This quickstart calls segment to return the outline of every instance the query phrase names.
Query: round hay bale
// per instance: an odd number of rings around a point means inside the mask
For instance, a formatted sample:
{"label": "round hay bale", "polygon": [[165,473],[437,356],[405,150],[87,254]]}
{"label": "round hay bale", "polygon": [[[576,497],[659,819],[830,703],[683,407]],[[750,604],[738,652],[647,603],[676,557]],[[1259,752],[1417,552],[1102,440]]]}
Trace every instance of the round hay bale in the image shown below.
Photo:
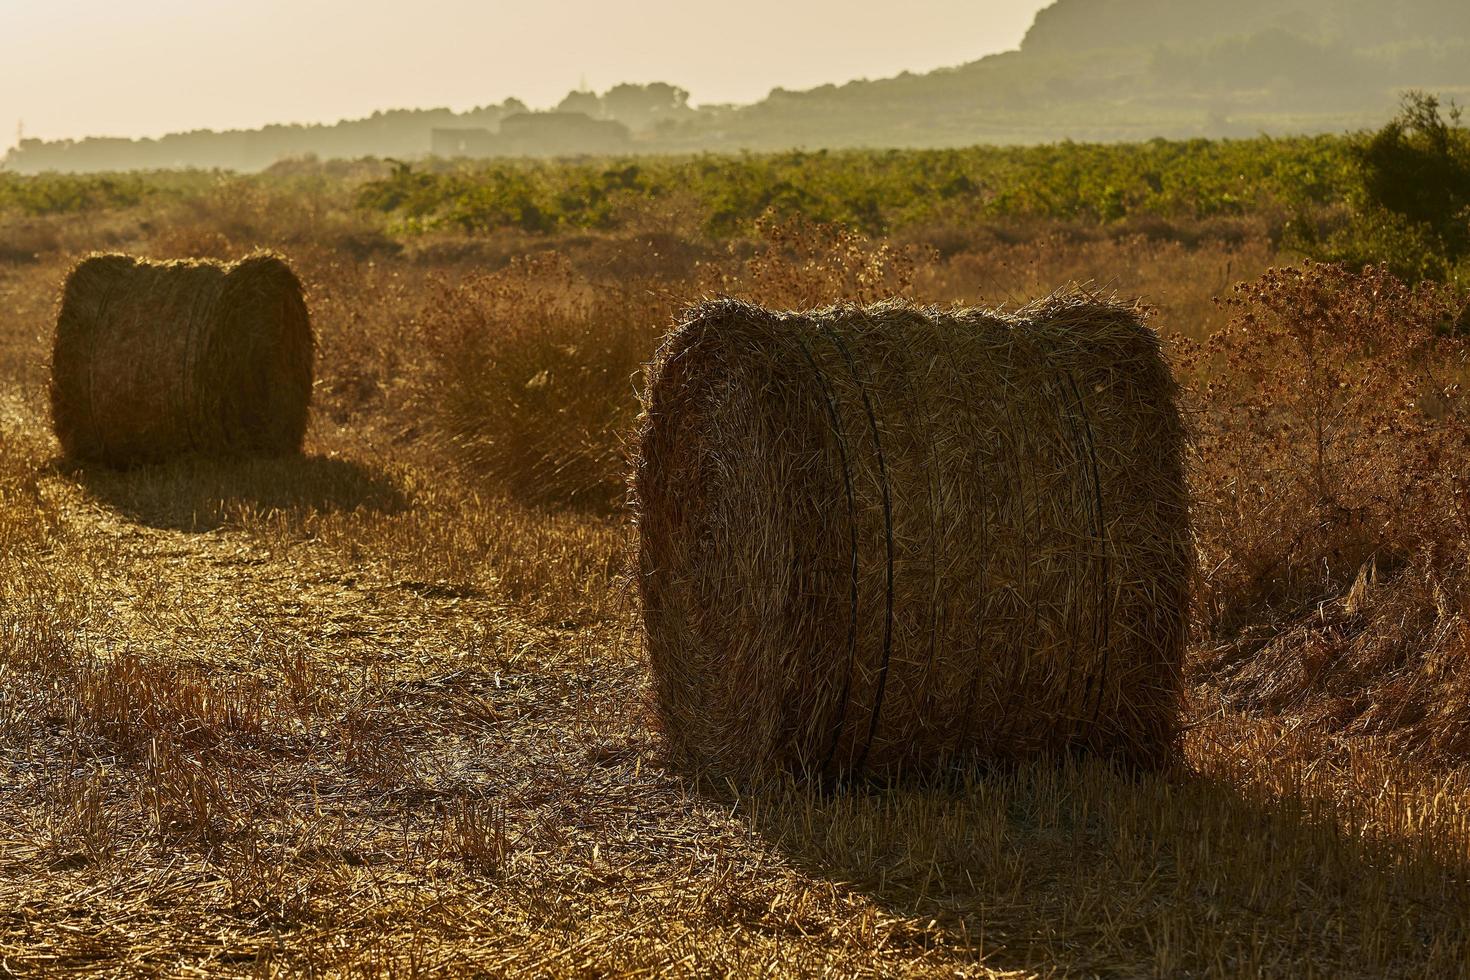
{"label": "round hay bale", "polygon": [[891,777],[1082,748],[1155,765],[1176,743],[1192,550],[1175,386],[1155,335],[1132,309],[1080,295],[1059,296],[1012,315],[973,310],[942,312],[895,304],[786,315],[726,300],[695,307],[662,346],[651,367],[633,486],[639,532],[638,576],[645,642],[662,727],[677,758],[716,777],[741,779],[781,770],[820,778]]}
{"label": "round hay bale", "polygon": [[206,260],[154,262],[118,254],[94,255],[80,262],[66,278],[54,337],[50,394],[54,430],[67,457],[119,466],[153,462],[190,453],[221,456],[282,455],[299,452],[307,424],[312,383],[314,340],[300,281],[280,256],[258,252],[232,265]]}

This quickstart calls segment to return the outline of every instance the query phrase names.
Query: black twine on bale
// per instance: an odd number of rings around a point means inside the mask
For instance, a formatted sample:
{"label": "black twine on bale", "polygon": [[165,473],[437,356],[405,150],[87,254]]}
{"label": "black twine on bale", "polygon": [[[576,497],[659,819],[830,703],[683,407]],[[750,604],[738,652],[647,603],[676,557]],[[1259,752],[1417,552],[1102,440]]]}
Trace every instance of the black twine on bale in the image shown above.
{"label": "black twine on bale", "polygon": [[845,436],[835,397],[809,346],[796,330],[793,335],[807,361],[822,392],[828,411],[831,430],[837,445],[847,507],[850,543],[851,593],[851,614],[848,643],[848,660],[844,683],[838,699],[839,711],[833,726],[831,742],[818,771],[827,773],[834,759],[845,718],[856,654],[859,599],[859,553],[857,539],[856,507]]}
{"label": "black twine on bale", "polygon": [[869,394],[870,380],[859,376],[858,366],[848,347],[828,323],[819,320],[819,327],[832,341],[847,363],[852,380],[858,387],[873,439],[880,480],[885,530],[886,585],[885,592],[885,630],[881,663],[869,724],[867,742],[852,767],[853,774],[859,774],[863,771],[875,737],[881,714],[892,650],[894,591],[894,543],[891,498],[885,457],[875,411]]}
{"label": "black twine on bale", "polygon": [[1089,463],[1093,504],[1094,533],[1098,549],[1098,604],[1096,608],[1094,625],[1095,641],[1104,654],[1098,674],[1088,676],[1088,688],[1097,692],[1092,715],[1094,723],[1101,709],[1102,692],[1105,686],[1110,652],[1109,638],[1110,618],[1107,613],[1109,582],[1108,539],[1099,465],[1097,459],[1095,434],[1087,408],[1074,374],[1064,369],[1064,375],[1071,389],[1082,424],[1082,433]]}

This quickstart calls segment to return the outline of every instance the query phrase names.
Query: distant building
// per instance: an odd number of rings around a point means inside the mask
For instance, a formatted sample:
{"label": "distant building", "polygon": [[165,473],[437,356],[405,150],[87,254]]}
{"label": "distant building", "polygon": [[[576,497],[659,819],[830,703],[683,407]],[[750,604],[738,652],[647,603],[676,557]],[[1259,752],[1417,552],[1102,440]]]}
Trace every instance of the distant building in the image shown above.
{"label": "distant building", "polygon": [[511,115],[501,121],[499,132],[483,129],[461,128],[434,128],[430,135],[430,154],[443,158],[466,157],[525,156],[540,157],[619,154],[630,150],[630,132],[626,126],[616,121],[594,119],[582,112],[540,112]]}

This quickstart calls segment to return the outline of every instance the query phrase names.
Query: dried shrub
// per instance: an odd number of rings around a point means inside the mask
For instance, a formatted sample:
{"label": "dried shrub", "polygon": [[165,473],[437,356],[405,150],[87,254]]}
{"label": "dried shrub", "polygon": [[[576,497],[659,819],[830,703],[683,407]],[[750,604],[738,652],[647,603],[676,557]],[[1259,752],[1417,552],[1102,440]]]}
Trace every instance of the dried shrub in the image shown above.
{"label": "dried shrub", "polygon": [[430,303],[423,321],[433,360],[429,399],[442,438],[469,470],[490,476],[518,497],[529,501],[606,510],[619,504],[623,494],[625,464],[621,442],[636,416],[636,375],[652,346],[663,317],[656,298],[635,286],[615,287],[587,282],[557,253],[545,253],[512,262],[505,270],[442,286]]}
{"label": "dried shrub", "polygon": [[[769,217],[757,223],[757,239],[723,266],[693,261],[687,278],[634,278],[610,283],[590,278],[559,252],[543,252],[517,259],[498,271],[440,285],[421,322],[432,361],[424,396],[442,442],[471,472],[487,476],[527,502],[608,511],[622,505],[626,489],[627,446],[638,412],[637,379],[673,316],[693,297],[726,295],[801,308],[838,300],[865,303],[910,294],[923,249],[894,247],[842,228],[796,219],[781,222]],[[646,248],[656,253],[660,243],[649,238]]]}
{"label": "dried shrub", "polygon": [[896,246],[884,240],[875,241],[850,228],[797,218],[779,220],[769,212],[755,223],[756,251],[739,266],[737,272],[718,275],[702,292],[714,291],[774,308],[809,309],[840,301],[866,305],[898,297],[911,297],[916,274],[923,261],[932,257],[932,249],[916,245]]}
{"label": "dried shrub", "polygon": [[1210,648],[1195,668],[1236,706],[1299,715],[1325,731],[1384,735],[1411,749],[1461,756],[1470,751],[1470,585],[1465,558],[1470,540],[1470,410],[1462,385],[1467,366],[1463,305],[1446,289],[1426,284],[1413,289],[1379,268],[1353,273],[1336,266],[1312,264],[1272,271],[1228,300],[1232,323],[1201,347],[1187,347],[1183,359],[1199,434],[1192,475],[1203,576],[1199,597],[1199,627]]}
{"label": "dried shrub", "polygon": [[118,254],[90,256],[72,269],[64,285],[52,352],[51,402],[53,427],[65,453],[73,459],[119,465],[153,462],[190,453],[213,455],[283,455],[299,452],[307,425],[312,384],[313,336],[300,281],[280,256],[258,252],[230,266],[212,261],[152,262]]}
{"label": "dried shrub", "polygon": [[43,219],[15,219],[0,215],[0,264],[32,264],[40,261],[45,254],[59,250],[62,246],[60,229],[56,222]]}
{"label": "dried shrub", "polygon": [[1132,309],[1078,295],[1051,299],[1012,316],[975,310],[946,313],[893,304],[784,315],[729,301],[698,306],[661,348],[651,370],[635,480],[643,625],[661,724],[680,760],[716,775],[743,778],[774,770],[843,778],[865,773],[884,778],[980,759],[1005,761],[1078,746],[1151,763],[1167,756],[1177,729],[1190,554],[1180,418],[1157,339]]}

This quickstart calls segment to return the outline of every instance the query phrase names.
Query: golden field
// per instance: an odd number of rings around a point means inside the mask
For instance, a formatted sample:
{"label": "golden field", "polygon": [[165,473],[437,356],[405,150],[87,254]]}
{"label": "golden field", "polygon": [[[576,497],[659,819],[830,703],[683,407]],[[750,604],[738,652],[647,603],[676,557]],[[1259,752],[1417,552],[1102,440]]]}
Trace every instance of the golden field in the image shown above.
{"label": "golden field", "polygon": [[[731,239],[707,238],[697,216],[651,205],[616,232],[390,236],[330,188],[314,195],[228,177],[183,198],[45,217],[0,216],[0,438],[0,974],[426,976],[478,975],[1459,976],[1470,974],[1470,483],[1460,306],[1447,292],[1321,268],[1264,275],[1294,261],[1264,220],[1205,225],[1188,234],[1048,221],[875,240],[806,223],[766,221]],[[620,495],[642,364],[680,308],[719,293],[797,309],[840,299],[1019,305],[1072,281],[1149,303],[1185,386],[1199,560],[1184,748],[1171,770],[1140,775],[1081,758],[973,774],[959,784],[843,791],[700,784],[666,765],[651,711],[627,563],[632,528]],[[46,387],[56,295],[69,266],[92,249],[234,258],[260,245],[282,251],[306,284],[318,340],[316,404],[303,458],[230,462],[190,460],[123,471],[76,467],[61,458],[49,428]]]}

